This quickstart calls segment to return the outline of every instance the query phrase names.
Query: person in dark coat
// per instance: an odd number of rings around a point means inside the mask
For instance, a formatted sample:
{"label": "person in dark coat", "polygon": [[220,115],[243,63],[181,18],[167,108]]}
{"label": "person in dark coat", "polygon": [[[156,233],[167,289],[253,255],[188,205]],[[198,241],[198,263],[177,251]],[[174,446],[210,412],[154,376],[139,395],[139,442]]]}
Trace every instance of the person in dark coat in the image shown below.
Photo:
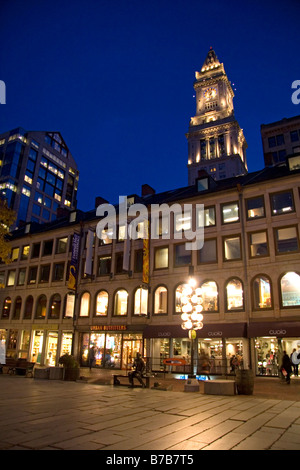
{"label": "person in dark coat", "polygon": [[136,378],[141,384],[144,389],[146,386],[143,381],[142,378],[145,367],[145,364],[142,358],[140,353],[137,353],[137,355],[134,361],[133,366],[134,370],[128,373],[129,383],[130,381],[130,387],[134,387],[134,378]]}
{"label": "person in dark coat", "polygon": [[[290,358],[287,354],[286,351],[283,351],[283,355],[281,369],[282,372],[285,377],[287,385],[288,384],[290,384],[290,377],[292,370]],[[285,375],[284,371],[286,372],[286,375]]]}

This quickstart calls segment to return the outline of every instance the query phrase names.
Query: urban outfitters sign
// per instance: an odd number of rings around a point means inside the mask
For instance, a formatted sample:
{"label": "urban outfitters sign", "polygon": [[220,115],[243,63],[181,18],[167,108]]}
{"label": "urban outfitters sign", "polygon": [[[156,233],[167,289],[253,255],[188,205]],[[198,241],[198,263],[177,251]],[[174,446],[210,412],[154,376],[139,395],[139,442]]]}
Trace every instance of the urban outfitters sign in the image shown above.
{"label": "urban outfitters sign", "polygon": [[122,331],[127,330],[127,325],[97,325],[95,326],[91,326],[90,329],[92,331]]}

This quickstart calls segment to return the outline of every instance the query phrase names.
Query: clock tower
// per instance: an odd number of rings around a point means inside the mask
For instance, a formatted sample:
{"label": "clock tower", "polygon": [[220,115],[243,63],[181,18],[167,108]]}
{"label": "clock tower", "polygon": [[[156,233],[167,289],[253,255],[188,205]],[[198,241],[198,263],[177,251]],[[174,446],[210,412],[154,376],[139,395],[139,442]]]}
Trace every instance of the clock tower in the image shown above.
{"label": "clock tower", "polygon": [[194,86],[196,97],[196,115],[191,118],[188,132],[186,136],[188,141],[188,184],[193,185],[198,177],[199,170],[205,170],[210,176],[216,180],[237,176],[247,173],[246,151],[247,145],[243,132],[235,118],[234,113],[233,101],[234,93],[224,69],[224,65],[220,63],[214,50],[210,48],[200,72],[195,73],[196,80]]}

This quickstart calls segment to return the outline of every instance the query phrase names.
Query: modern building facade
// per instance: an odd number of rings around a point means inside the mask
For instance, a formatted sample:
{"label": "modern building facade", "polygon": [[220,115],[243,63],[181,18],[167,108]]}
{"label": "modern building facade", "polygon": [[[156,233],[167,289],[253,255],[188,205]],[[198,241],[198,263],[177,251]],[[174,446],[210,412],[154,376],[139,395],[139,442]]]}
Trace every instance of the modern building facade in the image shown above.
{"label": "modern building facade", "polygon": [[285,118],[279,121],[267,124],[261,124],[261,134],[264,158],[265,166],[271,166],[285,161],[287,155],[291,155],[296,153],[300,153],[300,115],[289,118]]}
{"label": "modern building facade", "polygon": [[230,82],[225,71],[224,66],[217,58],[215,51],[211,48],[200,71],[195,74],[196,80],[194,84],[196,99],[196,115],[191,118],[188,132],[186,136],[188,141],[188,184],[194,184],[200,170],[204,170],[216,180],[242,175],[247,172],[247,165],[246,154],[247,144],[243,132],[235,118],[233,102],[234,93]]}
{"label": "modern building facade", "polygon": [[[149,368],[153,371],[169,370],[180,373],[187,372],[191,362],[191,341],[186,330],[181,328],[184,287],[192,274],[203,293],[203,328],[197,331],[193,357],[196,372],[201,373],[201,355],[208,355],[212,374],[231,373],[230,359],[236,355],[245,368],[251,366],[258,375],[277,376],[283,349],[289,353],[300,344],[300,237],[300,174],[298,157],[279,166],[220,181],[204,176],[192,185],[158,194],[153,190],[128,197],[127,204],[138,203],[147,206],[152,237],[147,239],[124,240],[124,223],[118,219],[117,239],[110,240],[108,231],[97,231],[99,220],[95,210],[85,213],[70,210],[69,215],[45,225],[28,224],[14,232],[12,242],[12,264],[0,266],[0,280],[3,286],[0,292],[0,333],[9,355],[25,357],[39,365],[56,365],[62,352],[73,352],[82,366],[87,366],[90,346],[96,347],[96,367],[127,369],[138,350],[146,357]],[[204,246],[198,250],[186,249],[185,229],[197,226],[199,204],[204,204]],[[170,219],[159,218],[154,225],[151,211],[154,204],[180,205],[191,204],[190,210],[183,214],[170,211]],[[186,366],[165,366],[164,359],[175,358],[188,362]],[[78,270],[70,269],[74,262],[77,247]]]}
{"label": "modern building facade", "polygon": [[13,228],[18,227],[21,223],[30,222],[44,223],[55,219],[59,207],[75,209],[79,174],[76,163],[60,133],[56,132],[25,131],[22,127],[0,134],[0,195],[7,200],[8,206],[16,212],[17,218]]}

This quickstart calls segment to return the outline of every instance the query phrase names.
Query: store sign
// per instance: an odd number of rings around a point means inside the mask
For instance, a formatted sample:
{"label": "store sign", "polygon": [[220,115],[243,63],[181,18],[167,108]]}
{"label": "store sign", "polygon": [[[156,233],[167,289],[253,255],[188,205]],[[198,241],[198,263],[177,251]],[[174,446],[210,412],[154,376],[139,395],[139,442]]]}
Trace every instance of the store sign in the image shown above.
{"label": "store sign", "polygon": [[91,326],[90,329],[92,331],[122,331],[127,330],[127,325],[97,325],[95,326]]}

